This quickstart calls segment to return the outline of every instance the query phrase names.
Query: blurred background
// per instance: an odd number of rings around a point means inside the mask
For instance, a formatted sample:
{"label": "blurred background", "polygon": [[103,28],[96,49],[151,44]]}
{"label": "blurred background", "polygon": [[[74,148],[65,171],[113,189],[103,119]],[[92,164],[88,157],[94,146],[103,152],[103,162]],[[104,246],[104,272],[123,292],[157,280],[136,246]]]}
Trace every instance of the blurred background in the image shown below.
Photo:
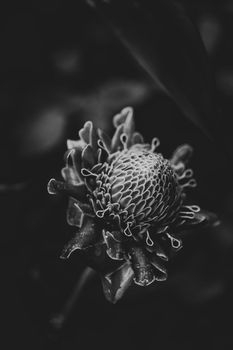
{"label": "blurred background", "polygon": [[[232,181],[233,147],[231,121],[233,113],[233,2],[229,0],[168,1],[169,16],[161,1],[139,1],[137,17],[132,18],[130,8],[135,2],[126,1],[128,11],[124,12],[124,2],[120,2],[118,12],[95,8],[94,1],[35,0],[31,1],[5,3],[1,10],[0,33],[1,52],[0,59],[0,122],[1,154],[0,192],[3,269],[1,288],[3,292],[1,317],[6,341],[4,349],[14,349],[16,344],[27,349],[113,349],[140,348],[153,349],[157,347],[187,349],[224,349],[233,346],[231,315],[233,310],[233,188]],[[63,328],[55,329],[50,321],[67,301],[85,265],[81,256],[75,252],[67,262],[59,258],[63,246],[71,237],[73,230],[66,222],[67,199],[47,195],[47,182],[52,177],[61,178],[60,171],[63,165],[67,138],[76,139],[84,121],[89,120],[109,133],[113,133],[112,116],[128,105],[134,108],[137,128],[148,142],[155,136],[161,140],[160,151],[168,158],[181,143],[191,143],[195,151],[190,163],[199,186],[189,194],[195,203],[218,214],[221,220],[221,226],[193,232],[184,237],[184,247],[170,263],[168,281],[145,288],[132,287],[116,306],[105,301],[98,275],[88,282]],[[201,99],[206,93],[213,97],[206,113],[195,114],[191,111],[202,110]],[[169,39],[170,35],[180,23],[186,36]],[[151,32],[144,24],[147,5],[150,9]],[[211,76],[204,86],[200,79],[207,70]],[[184,11],[179,18],[173,10],[174,3]],[[188,21],[192,22],[196,32],[195,40],[190,33]],[[187,110],[185,96],[193,102]],[[123,12],[129,27],[120,19]],[[112,6],[111,1],[106,1],[107,6]],[[160,79],[155,79],[156,71]]]}

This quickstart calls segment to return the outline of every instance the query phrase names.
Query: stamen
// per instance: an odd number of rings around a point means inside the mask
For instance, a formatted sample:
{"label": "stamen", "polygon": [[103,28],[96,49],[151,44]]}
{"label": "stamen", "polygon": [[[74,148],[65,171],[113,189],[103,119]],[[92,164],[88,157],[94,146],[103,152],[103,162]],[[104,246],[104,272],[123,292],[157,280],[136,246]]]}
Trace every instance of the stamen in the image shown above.
{"label": "stamen", "polygon": [[193,174],[193,170],[192,169],[189,169],[185,170],[183,174],[179,177],[179,180],[181,180],[185,178],[188,178],[186,179],[191,178],[192,178]]}
{"label": "stamen", "polygon": [[127,134],[123,133],[120,135],[120,139],[124,148],[124,150],[127,150],[127,144],[128,138]]}
{"label": "stamen", "polygon": [[97,174],[96,174],[85,168],[82,168],[81,170],[81,174],[85,177],[87,177],[92,176],[97,177]]}
{"label": "stamen", "polygon": [[133,236],[132,235],[132,233],[130,229],[131,223],[132,222],[127,222],[127,226],[125,230],[124,228],[124,232],[127,237]]}
{"label": "stamen", "polygon": [[167,237],[170,239],[172,247],[175,249],[180,249],[182,246],[182,241],[179,239],[175,238],[168,233],[166,233]]}
{"label": "stamen", "polygon": [[195,179],[192,179],[190,180],[186,183],[182,184],[181,188],[182,187],[183,188],[187,187],[194,188],[197,186],[197,183]]}
{"label": "stamen", "polygon": [[106,212],[110,211],[109,210],[108,206],[106,209],[102,210],[100,210],[96,211],[96,216],[100,217],[98,218],[103,218],[105,216]]}
{"label": "stamen", "polygon": [[148,246],[153,246],[154,244],[154,243],[150,236],[148,231],[145,233],[147,234],[146,243]]}
{"label": "stamen", "polygon": [[181,218],[184,219],[190,219],[190,220],[194,219],[195,215],[195,213],[193,212],[181,212],[179,213]]}
{"label": "stamen", "polygon": [[195,213],[201,212],[200,211],[200,207],[197,205],[192,205],[190,206],[186,205],[185,207]]}

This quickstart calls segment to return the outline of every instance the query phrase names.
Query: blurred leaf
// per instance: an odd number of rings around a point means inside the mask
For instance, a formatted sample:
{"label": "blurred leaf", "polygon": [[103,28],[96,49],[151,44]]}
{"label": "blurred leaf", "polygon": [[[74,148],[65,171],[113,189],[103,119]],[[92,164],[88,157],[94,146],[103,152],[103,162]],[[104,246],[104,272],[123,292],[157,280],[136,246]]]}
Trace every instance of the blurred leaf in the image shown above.
{"label": "blurred leaf", "polygon": [[166,0],[159,0],[155,1],[149,0],[140,1],[128,0],[92,0],[87,3],[95,8],[103,17],[114,31],[118,38],[136,60],[162,89],[171,96],[186,116],[207,135],[216,140],[219,131],[215,124],[216,120],[215,86],[212,75],[210,71],[209,64],[203,43],[197,30],[187,16],[182,8],[177,3]]}

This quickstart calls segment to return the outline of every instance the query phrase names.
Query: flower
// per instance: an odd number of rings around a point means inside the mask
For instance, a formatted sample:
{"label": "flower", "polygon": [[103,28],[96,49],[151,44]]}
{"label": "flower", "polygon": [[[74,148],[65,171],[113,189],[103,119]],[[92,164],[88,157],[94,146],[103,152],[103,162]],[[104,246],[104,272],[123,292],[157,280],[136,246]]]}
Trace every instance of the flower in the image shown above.
{"label": "flower", "polygon": [[164,158],[161,153],[156,152],[160,141],[155,137],[150,144],[144,142],[142,135],[135,131],[132,107],[126,107],[113,118],[115,132],[111,140],[102,130],[95,130],[92,124],[89,120],[79,132],[80,139],[76,141],[72,140],[67,141],[66,165],[62,170],[64,182],[51,179],[48,185],[49,194],[65,193],[69,198],[67,216],[68,224],[76,227],[74,236],[64,248],[61,257],[66,259],[76,250],[83,250],[88,264],[93,267],[101,273],[104,293],[109,301],[114,302],[120,299],[126,290],[133,282],[141,286],[147,286],[156,281],[163,281],[167,279],[167,273],[166,264],[172,251],[178,251],[182,246],[181,233],[196,226],[202,225],[215,221],[215,216],[207,212],[200,210],[199,206],[187,202],[187,190],[196,186],[196,182],[193,178],[193,171],[187,167],[187,163],[192,153],[192,148],[186,144],[179,147],[169,160]]}

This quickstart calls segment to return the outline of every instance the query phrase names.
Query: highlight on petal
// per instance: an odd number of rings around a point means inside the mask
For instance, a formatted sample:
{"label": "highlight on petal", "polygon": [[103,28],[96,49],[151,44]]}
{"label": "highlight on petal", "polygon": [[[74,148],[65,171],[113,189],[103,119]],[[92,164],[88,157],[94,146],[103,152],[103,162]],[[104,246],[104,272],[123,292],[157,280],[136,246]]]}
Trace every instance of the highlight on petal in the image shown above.
{"label": "highlight on petal", "polygon": [[111,140],[108,136],[108,135],[105,134],[103,130],[99,129],[97,131],[100,139],[103,143],[104,147],[108,153],[109,155],[111,152]]}
{"label": "highlight on petal", "polygon": [[84,149],[83,148],[82,155],[83,167],[86,168],[92,168],[96,163],[96,155],[95,155],[93,150],[89,143]]}
{"label": "highlight on petal", "polygon": [[124,294],[128,288],[129,288],[133,281],[134,273],[132,269],[131,265],[128,261],[122,265],[122,266],[112,273],[104,276],[102,276],[102,281],[103,291],[105,296],[108,301],[114,304],[123,297]]}
{"label": "highlight on petal", "polygon": [[67,212],[67,223],[72,226],[82,227],[84,216],[84,214],[78,203],[78,201],[71,197],[70,196],[69,200]]}
{"label": "highlight on petal", "polygon": [[63,167],[65,168],[62,168],[61,172],[62,176],[64,179],[66,181],[73,184],[74,185],[76,185],[80,183],[80,180],[76,173],[72,168],[68,167]]}
{"label": "highlight on petal", "polygon": [[93,219],[89,218],[85,218],[82,226],[75,234],[75,235],[68,243],[64,248],[60,257],[65,259],[69,257],[75,250],[80,249],[85,249],[92,246],[98,241],[99,237],[98,227],[96,225]]}
{"label": "highlight on petal", "polygon": [[122,149],[121,137],[120,139],[122,132],[123,134],[124,125],[122,124],[118,126],[113,137],[111,142],[111,146],[112,152],[115,152],[121,149]]}
{"label": "highlight on petal", "polygon": [[[66,165],[65,168],[63,168],[61,172],[63,177],[68,183],[72,180],[73,180],[74,184],[78,183],[82,183],[83,181],[81,173],[81,163],[82,159],[81,154],[86,145],[84,145],[84,147],[72,148],[73,149],[67,151],[64,158],[65,158]],[[68,172],[67,168],[68,169],[70,170]]]}
{"label": "highlight on petal", "polygon": [[126,108],[122,109],[120,113],[116,114],[113,118],[113,123],[116,129],[119,125],[124,124],[125,126],[127,118],[129,118],[128,120],[128,124],[129,122],[134,123],[133,118],[133,111],[132,107],[124,107]]}
{"label": "highlight on petal", "polygon": [[83,149],[86,145],[86,143],[82,140],[74,140],[68,139],[67,142],[67,149],[70,150],[75,148],[76,149]]}
{"label": "highlight on petal", "polygon": [[83,127],[79,132],[80,139],[86,143],[86,144],[90,144],[90,136],[91,130],[93,127],[93,125],[91,121],[89,121],[85,123]]}
{"label": "highlight on petal", "polygon": [[175,151],[171,159],[171,163],[175,165],[179,164],[181,162],[185,164],[187,163],[192,155],[193,151],[192,147],[190,145],[184,144],[186,145],[179,146]]}
{"label": "highlight on petal", "polygon": [[125,255],[125,250],[124,252],[123,246],[121,242],[116,240],[112,234],[108,231],[103,230],[103,235],[105,243],[106,243],[107,249],[106,251],[109,257],[114,260],[123,260]]}
{"label": "highlight on petal", "polygon": [[155,276],[155,280],[158,281],[166,281],[167,279],[167,269],[163,266],[159,260],[159,259],[154,256],[152,256],[150,261],[154,268],[155,268],[155,273],[154,271]]}
{"label": "highlight on petal", "polygon": [[144,141],[143,136],[138,132],[134,132],[132,138],[132,142],[133,146],[135,144],[142,144]]}

